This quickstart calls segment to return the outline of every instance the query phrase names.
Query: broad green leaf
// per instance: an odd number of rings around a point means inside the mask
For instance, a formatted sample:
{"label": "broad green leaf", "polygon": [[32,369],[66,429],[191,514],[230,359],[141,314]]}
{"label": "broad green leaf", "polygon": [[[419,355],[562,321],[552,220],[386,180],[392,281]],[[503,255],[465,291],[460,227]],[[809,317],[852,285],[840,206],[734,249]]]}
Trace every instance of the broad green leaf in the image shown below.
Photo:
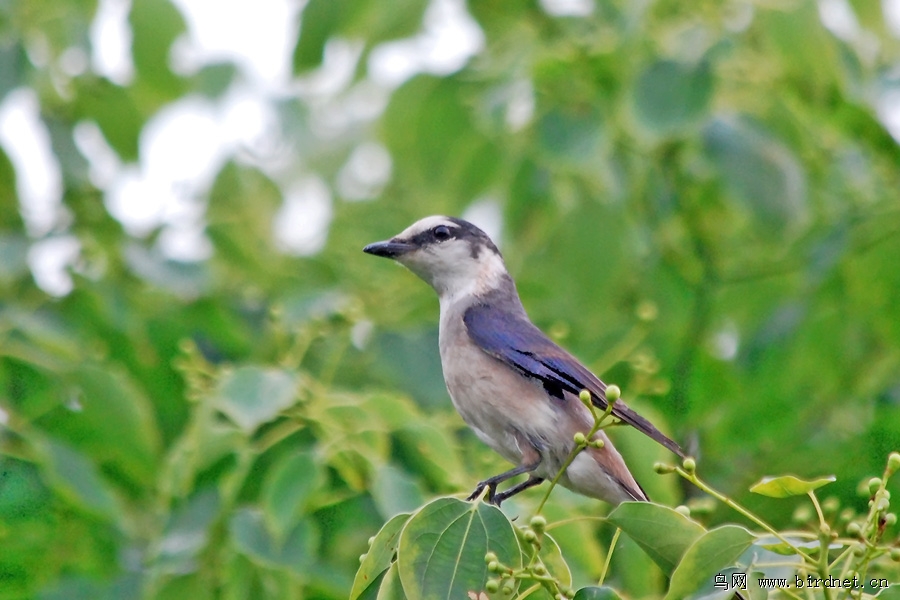
{"label": "broad green leaf", "polygon": [[398,514],[388,521],[375,536],[356,574],[350,594],[350,600],[355,600],[368,590],[376,579],[389,568],[396,563],[396,556],[399,546],[401,530],[410,518],[410,514]]}
{"label": "broad green leaf", "polygon": [[831,475],[813,480],[803,480],[791,475],[771,477],[765,477],[751,487],[749,491],[762,495],[775,498],[782,498],[806,494],[836,480],[835,476]]}
{"label": "broad green leaf", "polygon": [[480,593],[489,575],[484,557],[488,551],[495,552],[500,562],[517,569],[521,564],[521,554],[512,525],[498,508],[479,502],[466,502],[453,498],[440,498],[426,505],[409,520],[401,534],[398,562],[400,578],[407,596],[421,600],[428,600],[465,598],[469,592]]}
{"label": "broad green leaf", "polygon": [[647,502],[624,502],[614,509],[607,518],[609,522],[620,528],[643,549],[667,575],[671,575],[689,547],[707,531],[702,526],[670,508]]}
{"label": "broad green leaf", "polygon": [[717,572],[731,565],[755,540],[756,536],[744,528],[733,525],[724,525],[705,533],[690,546],[672,574],[669,590],[666,595],[666,600],[678,600],[686,597],[693,592],[712,581]]}
{"label": "broad green leaf", "polygon": [[591,586],[589,587],[581,588],[576,593],[573,600],[621,600],[621,596],[613,589],[606,586],[601,587]]}
{"label": "broad green leaf", "polygon": [[568,587],[572,585],[572,574],[561,549],[557,542],[549,533],[545,533],[541,539],[541,546],[539,552],[541,558],[550,573],[560,581],[564,586]]}
{"label": "broad green leaf", "polygon": [[637,80],[634,93],[636,115],[642,124],[653,132],[664,135],[678,130],[698,120],[706,111],[713,93],[713,76],[709,66],[705,61],[693,66],[669,60],[660,60],[646,68]]}
{"label": "broad green leaf", "polygon": [[325,474],[314,453],[309,451],[303,451],[286,455],[270,469],[263,484],[261,495],[264,512],[269,528],[277,539],[282,539],[296,524],[303,513],[305,505],[313,493],[325,484]]}
{"label": "broad green leaf", "polygon": [[243,508],[236,511],[229,522],[229,532],[237,550],[256,563],[273,568],[286,568],[298,574],[303,575],[315,559],[316,538],[312,523],[305,519],[299,520],[283,541],[279,541],[270,533],[265,524],[265,519],[261,511],[253,508]]}
{"label": "broad green leaf", "polygon": [[261,425],[275,419],[281,411],[293,405],[297,397],[299,380],[295,374],[281,369],[252,366],[244,366],[221,378],[214,400],[215,407],[225,414],[248,434],[253,432]]}

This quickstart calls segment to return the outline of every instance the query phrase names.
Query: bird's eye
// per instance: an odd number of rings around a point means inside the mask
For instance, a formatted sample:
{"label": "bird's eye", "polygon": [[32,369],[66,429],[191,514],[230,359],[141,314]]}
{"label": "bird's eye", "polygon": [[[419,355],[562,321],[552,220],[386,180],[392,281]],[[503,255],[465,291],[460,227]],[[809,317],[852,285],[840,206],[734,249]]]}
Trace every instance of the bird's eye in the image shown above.
{"label": "bird's eye", "polygon": [[451,237],[451,233],[450,228],[444,225],[439,225],[433,229],[433,234],[436,240],[441,241],[445,241]]}

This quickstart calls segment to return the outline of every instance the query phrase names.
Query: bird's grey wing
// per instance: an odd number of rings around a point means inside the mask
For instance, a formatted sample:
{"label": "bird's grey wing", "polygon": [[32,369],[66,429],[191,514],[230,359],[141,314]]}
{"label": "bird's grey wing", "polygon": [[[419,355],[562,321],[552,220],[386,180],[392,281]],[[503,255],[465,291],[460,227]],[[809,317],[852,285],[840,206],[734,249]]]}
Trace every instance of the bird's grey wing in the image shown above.
{"label": "bird's grey wing", "polygon": [[[573,356],[552,341],[522,314],[499,310],[488,304],[475,304],[466,310],[463,317],[470,338],[483,350],[490,355],[505,362],[524,375],[539,380],[550,395],[565,400],[563,390],[578,396],[583,389],[591,393],[592,403],[603,411],[608,405],[605,392],[606,385],[585,367]],[[611,414],[623,422],[629,424],[681,457],[685,454],[678,444],[666,436],[647,420],[620,401],[615,404]]]}

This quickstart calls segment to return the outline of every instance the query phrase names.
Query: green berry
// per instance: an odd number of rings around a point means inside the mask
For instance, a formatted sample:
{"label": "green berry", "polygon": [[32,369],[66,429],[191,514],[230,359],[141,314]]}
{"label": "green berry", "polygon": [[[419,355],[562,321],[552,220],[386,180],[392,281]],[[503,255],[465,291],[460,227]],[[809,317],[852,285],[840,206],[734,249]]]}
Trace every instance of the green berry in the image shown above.
{"label": "green berry", "polygon": [[541,576],[546,575],[547,571],[544,565],[540,564],[536,564],[532,569],[532,572],[536,575]]}
{"label": "green berry", "polygon": [[621,392],[620,387],[614,384],[606,386],[606,397],[608,402],[614,402],[621,397]]}
{"label": "green berry", "polygon": [[375,539],[375,536],[372,536],[368,538],[367,543],[368,547],[371,547]]}
{"label": "green berry", "polygon": [[862,531],[861,525],[857,522],[852,522],[847,525],[846,531],[848,535],[853,536],[859,536]]}
{"label": "green berry", "polygon": [[869,494],[874,495],[882,485],[882,481],[879,477],[874,477],[869,480],[868,484]]}
{"label": "green berry", "polygon": [[852,552],[854,556],[860,557],[862,556],[866,553],[866,549],[864,545],[856,545],[855,547],[854,545]]}
{"label": "green berry", "polygon": [[487,568],[489,572],[496,573],[500,572],[502,568],[501,567],[500,563],[495,560],[488,563]]}
{"label": "green berry", "polygon": [[892,548],[890,552],[890,559],[896,562],[900,562],[900,548],[894,547],[896,548]]}
{"label": "green berry", "polygon": [[884,518],[885,526],[890,527],[896,524],[897,520],[897,515],[894,513],[887,513]]}
{"label": "green berry", "polygon": [[579,400],[587,406],[592,406],[592,400],[591,395],[589,391],[583,388],[579,394]]}
{"label": "green berry", "polygon": [[530,544],[536,543],[537,537],[536,532],[530,529],[526,529],[524,533],[524,539]]}
{"label": "green berry", "polygon": [[585,436],[582,432],[578,432],[574,434],[573,438],[575,443],[580,446],[585,445],[587,441]]}
{"label": "green berry", "polygon": [[892,452],[888,457],[888,461],[887,468],[890,475],[900,470],[900,452]]}
{"label": "green berry", "polygon": [[361,554],[359,557],[359,562],[361,563],[366,559],[367,555],[368,554]]}
{"label": "green berry", "polygon": [[696,461],[692,457],[688,457],[683,460],[682,467],[689,473],[693,473],[696,469]]}
{"label": "green berry", "polygon": [[502,588],[502,593],[505,595],[511,595],[514,591],[514,586],[508,583]]}
{"label": "green berry", "polygon": [[691,513],[690,508],[685,505],[678,505],[674,510],[680,514],[681,514],[686,517],[690,517]]}
{"label": "green berry", "polygon": [[653,467],[655,472],[658,474],[666,474],[674,472],[674,467],[671,466],[662,462],[656,462]]}
{"label": "green berry", "polygon": [[535,532],[540,533],[544,531],[546,527],[547,523],[546,518],[541,515],[536,515],[531,518],[530,522],[530,526]]}
{"label": "green berry", "polygon": [[485,585],[485,591],[489,593],[493,594],[498,592],[500,587],[499,581],[495,579],[489,579]]}
{"label": "green berry", "polygon": [[485,562],[485,563],[490,564],[491,562],[495,562],[499,561],[497,555],[493,552],[487,552],[484,558]]}
{"label": "green berry", "polygon": [[601,449],[605,447],[605,442],[601,439],[595,439],[597,440],[592,440],[589,444],[590,446],[594,448]]}

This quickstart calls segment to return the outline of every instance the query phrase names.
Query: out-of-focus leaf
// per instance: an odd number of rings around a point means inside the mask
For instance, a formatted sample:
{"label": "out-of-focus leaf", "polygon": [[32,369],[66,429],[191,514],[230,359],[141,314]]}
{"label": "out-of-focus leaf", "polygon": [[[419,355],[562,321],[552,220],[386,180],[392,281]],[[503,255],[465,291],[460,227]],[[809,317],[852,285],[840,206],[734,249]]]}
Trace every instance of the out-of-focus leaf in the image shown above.
{"label": "out-of-focus leaf", "polygon": [[666,574],[671,574],[681,561],[683,555],[692,544],[706,532],[704,528],[671,508],[646,502],[623,502],[609,514],[608,521],[622,530],[648,553]]}
{"label": "out-of-focus leaf", "polygon": [[463,465],[456,442],[450,432],[443,428],[424,422],[409,422],[395,434],[402,448],[404,460],[409,464],[416,467],[438,486],[451,486],[465,478],[470,473]]}
{"label": "out-of-focus leaf", "polygon": [[14,235],[22,230],[23,223],[21,217],[16,186],[17,176],[13,166],[5,152],[0,147],[0,232],[6,231],[5,235]]}
{"label": "out-of-focus leaf", "polygon": [[536,125],[539,135],[540,148],[548,159],[557,164],[569,166],[585,166],[589,164],[596,165],[603,147],[604,137],[604,124],[601,113],[594,107],[574,107],[556,108],[541,117]]}
{"label": "out-of-focus leaf", "polygon": [[276,418],[281,411],[293,405],[297,397],[299,381],[296,375],[285,370],[255,366],[244,366],[221,378],[213,404],[244,430],[248,434],[254,432],[259,426]]}
{"label": "out-of-focus leaf", "polygon": [[118,501],[109,485],[104,479],[96,465],[85,456],[66,444],[52,440],[47,440],[42,448],[46,476],[51,488],[82,510],[102,520],[118,524],[124,523],[124,517]]}
{"label": "out-of-focus leaf", "polygon": [[37,421],[43,428],[89,455],[100,465],[130,479],[132,483],[145,485],[154,480],[159,456],[160,438],[150,401],[126,372],[108,365],[103,369],[98,365],[84,365],[68,377],[68,401]]}
{"label": "out-of-focus leaf", "polygon": [[745,122],[719,119],[710,124],[703,133],[705,150],[711,162],[717,167],[723,182],[749,210],[761,225],[780,231],[801,225],[808,217],[806,178],[803,168],[789,148],[758,127],[750,127]]}
{"label": "out-of-focus leaf", "polygon": [[129,19],[132,30],[132,53],[140,84],[152,87],[156,101],[160,104],[164,101],[175,97],[183,91],[184,86],[180,79],[169,67],[170,48],[177,37],[185,31],[185,22],[179,10],[168,0],[133,0]]}
{"label": "out-of-focus leaf", "polygon": [[316,536],[311,522],[306,519],[300,520],[282,542],[275,539],[265,526],[265,519],[261,511],[251,508],[243,508],[236,511],[229,522],[229,530],[233,541],[237,549],[253,561],[272,568],[286,568],[301,576],[305,575],[315,556]]}
{"label": "out-of-focus leaf", "polygon": [[653,132],[663,135],[675,132],[696,121],[706,112],[713,92],[713,77],[708,64],[702,61],[696,65],[689,65],[669,60],[660,60],[647,67],[637,80],[634,91],[635,113],[642,124]]}
{"label": "out-of-focus leaf", "polygon": [[395,562],[400,540],[400,534],[403,527],[410,518],[410,514],[398,514],[389,520],[373,538],[357,572],[350,594],[350,600],[355,600],[369,591],[374,581]]}
{"label": "out-of-focus leaf", "polygon": [[402,470],[389,464],[377,467],[372,484],[371,493],[380,513],[386,518],[412,510],[422,505],[424,495],[421,487],[415,479]]}
{"label": "out-of-focus leaf", "polygon": [[[6,38],[3,42],[0,42],[0,102],[2,102],[8,92],[20,85],[29,65],[27,56],[23,47],[19,40]],[[1,176],[0,181],[5,181]]]}
{"label": "out-of-focus leaf", "polygon": [[237,73],[237,69],[235,65],[231,63],[222,62],[204,66],[192,79],[192,83],[197,92],[207,97],[215,99],[220,97],[229,87]]}
{"label": "out-of-focus leaf", "polygon": [[489,575],[483,556],[489,551],[495,552],[500,562],[515,569],[521,565],[521,554],[512,525],[497,507],[479,502],[469,503],[453,498],[441,498],[426,505],[412,517],[403,529],[398,554],[399,573],[404,590],[409,597],[425,600],[452,598],[465,598],[467,593],[482,591]]}
{"label": "out-of-focus leaf", "polygon": [[158,250],[149,249],[138,243],[129,243],[125,248],[124,257],[128,265],[134,273],[151,283],[161,288],[169,291],[183,298],[192,299],[199,297],[209,290],[211,283],[211,273],[207,264],[199,262],[180,262],[165,258]]}
{"label": "out-of-focus leaf", "polygon": [[[273,221],[282,202],[282,193],[271,180],[258,170],[229,163],[219,173],[212,187],[207,215],[208,223],[207,230],[223,263],[229,266],[240,267],[246,272],[266,273],[271,267],[271,257],[278,254],[272,235]],[[247,198],[252,198],[253,202],[246,202]]]}
{"label": "out-of-focus leaf", "polygon": [[423,14],[428,4],[423,0],[399,0],[392,5],[390,10],[384,10],[382,5],[373,0],[311,0],[302,11],[299,39],[293,54],[293,66],[296,74],[321,65],[326,43],[333,37],[337,36],[354,39],[362,38],[370,48],[383,41],[412,35],[420,28]]}
{"label": "out-of-focus leaf", "polygon": [[749,491],[762,495],[775,498],[783,498],[791,496],[804,495],[829,483],[836,481],[836,477],[832,475],[811,480],[803,480],[791,475],[774,477],[765,477],[751,487]]}
{"label": "out-of-focus leaf", "polygon": [[669,589],[666,595],[666,600],[677,600],[685,597],[699,589],[712,580],[717,572],[729,566],[753,543],[755,536],[745,528],[733,525],[725,525],[706,532],[688,548],[672,575]]}
{"label": "out-of-focus leaf", "polygon": [[21,235],[5,233],[0,233],[0,284],[8,285],[15,280],[26,275],[29,271],[27,260],[28,246],[28,242],[25,236]]}
{"label": "out-of-focus leaf", "polygon": [[269,529],[280,540],[289,532],[304,513],[304,509],[312,494],[323,486],[325,479],[325,474],[314,453],[306,450],[284,456],[280,461],[273,466],[267,475],[262,488],[262,502]]}
{"label": "out-of-focus leaf", "polygon": [[153,567],[163,572],[175,574],[189,572],[193,566],[195,558],[206,546],[209,540],[209,527],[219,516],[221,502],[218,493],[214,490],[207,490],[197,493],[172,511],[153,558]]}
{"label": "out-of-focus leaf", "polygon": [[139,108],[132,90],[120,87],[100,78],[91,80],[78,80],[77,98],[75,108],[77,118],[96,122],[110,146],[114,149],[120,158],[127,161],[135,161],[138,157],[138,140],[146,118]]}

